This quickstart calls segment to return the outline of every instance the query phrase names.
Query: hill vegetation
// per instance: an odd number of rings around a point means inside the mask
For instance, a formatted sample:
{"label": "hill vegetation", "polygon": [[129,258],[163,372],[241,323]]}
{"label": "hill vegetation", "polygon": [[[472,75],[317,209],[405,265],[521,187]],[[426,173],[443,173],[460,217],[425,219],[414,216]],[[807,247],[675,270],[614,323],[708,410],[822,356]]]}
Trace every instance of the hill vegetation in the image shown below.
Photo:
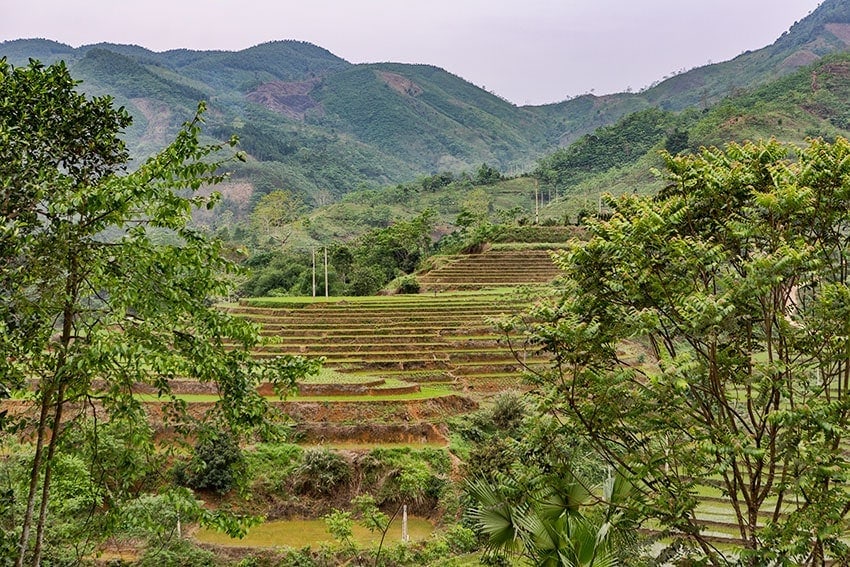
{"label": "hill vegetation", "polygon": [[[238,133],[252,161],[236,170],[239,181],[261,191],[268,183],[299,196],[308,207],[324,205],[355,189],[409,182],[417,177],[447,171],[457,174],[487,163],[503,172],[529,172],[538,158],[637,111],[656,107],[668,111],[709,109],[728,96],[777,79],[824,56],[847,48],[850,11],[841,0],[828,0],[771,45],[728,61],[677,73],[642,91],[599,96],[588,94],[556,104],[520,108],[439,68],[425,65],[383,64],[353,65],[318,46],[296,41],[275,41],[236,52],[175,50],[158,53],[138,46],[105,43],[74,48],[48,40],[17,40],[0,43],[0,56],[19,66],[32,57],[48,64],[63,58],[87,91],[96,94],[110,93],[133,114],[135,125],[127,132],[128,144],[137,160],[155,153],[189,116],[200,98],[209,101],[208,133],[222,139]],[[643,153],[640,148],[630,148],[633,159]],[[247,212],[233,206],[234,215]]]}

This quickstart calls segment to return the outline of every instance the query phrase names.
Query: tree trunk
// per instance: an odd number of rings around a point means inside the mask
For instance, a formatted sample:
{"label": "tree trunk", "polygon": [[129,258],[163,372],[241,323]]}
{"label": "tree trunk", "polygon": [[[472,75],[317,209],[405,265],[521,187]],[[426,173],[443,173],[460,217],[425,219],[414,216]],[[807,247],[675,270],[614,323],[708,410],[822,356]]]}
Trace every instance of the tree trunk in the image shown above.
{"label": "tree trunk", "polygon": [[44,391],[41,403],[41,409],[37,433],[36,449],[31,468],[31,472],[26,511],[23,519],[22,530],[19,547],[19,554],[15,562],[15,567],[23,567],[28,545],[29,536],[31,528],[39,477],[41,466],[42,455],[44,446],[44,438],[47,426],[47,417],[52,395],[51,391]]}
{"label": "tree trunk", "polygon": [[33,567],[39,567],[42,553],[44,531],[46,520],[53,460],[55,455],[55,450],[58,440],[64,404],[64,386],[61,384],[57,392],[55,412],[51,438],[49,443],[47,457],[45,463],[45,468],[40,507],[36,536],[36,543],[33,555],[33,559],[32,563]]}

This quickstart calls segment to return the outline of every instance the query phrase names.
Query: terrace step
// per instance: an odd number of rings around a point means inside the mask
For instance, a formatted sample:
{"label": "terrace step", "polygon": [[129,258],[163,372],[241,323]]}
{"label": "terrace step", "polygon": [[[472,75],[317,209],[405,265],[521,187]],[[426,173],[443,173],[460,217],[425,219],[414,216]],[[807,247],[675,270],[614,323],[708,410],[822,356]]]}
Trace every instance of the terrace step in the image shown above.
{"label": "terrace step", "polygon": [[450,259],[440,266],[428,272],[418,275],[418,280],[424,291],[455,289],[478,289],[497,286],[511,286],[546,283],[556,278],[560,273],[546,250],[525,250],[521,251],[488,251],[483,253],[460,256]]}

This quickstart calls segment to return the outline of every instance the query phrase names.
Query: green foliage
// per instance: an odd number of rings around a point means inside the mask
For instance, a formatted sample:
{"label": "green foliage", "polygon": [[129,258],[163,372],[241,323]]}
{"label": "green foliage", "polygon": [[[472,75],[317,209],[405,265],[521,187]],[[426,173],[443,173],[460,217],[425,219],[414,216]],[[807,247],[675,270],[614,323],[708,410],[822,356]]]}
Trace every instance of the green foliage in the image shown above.
{"label": "green foliage", "polygon": [[149,548],[145,552],[135,564],[141,567],[217,567],[219,563],[213,552],[197,547],[187,540],[183,539],[173,539],[166,546]]}
{"label": "green foliage", "polygon": [[199,438],[195,446],[192,458],[184,470],[179,473],[178,477],[184,477],[185,484],[195,489],[202,490],[211,490],[224,495],[244,481],[245,473],[245,460],[237,439],[231,432],[203,430],[198,434]]}
{"label": "green foliage", "polygon": [[502,393],[496,398],[492,411],[491,418],[494,426],[498,429],[504,431],[514,431],[520,426],[525,418],[527,409],[524,400],[519,394],[513,393]]}
{"label": "green foliage", "polygon": [[379,291],[388,280],[380,268],[358,265],[351,273],[348,293],[354,296],[362,296],[373,295]]}
{"label": "green foliage", "polygon": [[289,237],[289,231],[286,230],[287,226],[297,218],[301,205],[288,191],[277,189],[260,197],[251,214],[251,221],[252,227],[260,237],[273,240],[276,247],[286,243]]}
{"label": "green foliage", "polygon": [[321,518],[325,521],[328,532],[339,542],[350,548],[354,546],[352,538],[354,521],[350,512],[346,512],[335,509]]}
{"label": "green foliage", "polygon": [[477,171],[473,181],[478,185],[491,185],[503,179],[501,173],[496,169],[483,163]]}
{"label": "green foliage", "polygon": [[469,478],[483,478],[492,479],[499,474],[510,469],[517,461],[522,459],[521,452],[517,442],[529,433],[525,421],[528,409],[520,394],[508,392],[498,396],[492,406],[477,411],[453,423],[452,431],[461,439],[462,455],[464,462],[465,475]]}
{"label": "green foliage", "polygon": [[[37,420],[32,424],[35,453],[29,467],[22,526],[20,560],[38,564],[46,548],[64,540],[48,531],[52,481],[63,491],[62,467],[93,472],[100,457],[108,457],[118,468],[107,475],[89,474],[92,485],[77,492],[89,502],[67,499],[78,513],[85,507],[96,517],[115,512],[125,493],[137,487],[119,478],[123,472],[131,480],[137,472],[126,446],[135,445],[147,452],[153,437],[135,388],[145,383],[171,403],[164,414],[168,423],[183,429],[191,419],[178,399],[170,397],[170,379],[176,376],[216,384],[222,396],[208,416],[241,432],[264,424],[267,401],[255,391],[258,382],[270,382],[284,389],[314,364],[286,356],[266,362],[253,359],[247,350],[260,342],[256,327],[212,306],[216,298],[227,295],[237,266],[221,257],[222,246],[188,225],[193,209],[213,206],[218,198],[194,193],[202,187],[220,182],[218,152],[231,144],[204,146],[198,141],[203,106],[164,151],[125,174],[128,155],[118,133],[131,122],[124,109],[115,109],[108,97],[90,99],[77,92],[65,66],[13,68],[0,61],[0,184],[3,188],[0,273],[3,293],[0,309],[0,366],[5,386],[21,391],[29,379],[36,390],[23,396]],[[93,418],[125,428],[126,434],[114,434],[114,446],[100,446],[96,429],[69,442]],[[93,522],[78,524],[92,533],[77,535],[91,544],[109,535],[108,525]]]}
{"label": "green foliage", "polygon": [[[623,558],[616,545],[615,532],[629,532],[635,527],[623,510],[630,496],[631,486],[625,478],[619,475],[610,477],[602,486],[592,489],[598,492],[595,498],[591,497],[591,483],[568,473],[564,476],[549,476],[539,479],[531,490],[504,477],[499,485],[482,480],[474,480],[468,483],[468,490],[475,503],[470,514],[486,540],[486,547],[494,554],[518,555],[537,565],[576,567],[618,565]],[[594,508],[602,510],[596,515]]]}
{"label": "green foliage", "polygon": [[416,277],[411,275],[401,278],[398,283],[397,289],[397,293],[402,294],[417,294],[421,291],[421,286],[419,282]]}
{"label": "green foliage", "polygon": [[[535,314],[545,321],[533,333],[559,364],[540,378],[542,408],[561,419],[564,435],[578,435],[589,441],[602,462],[634,471],[634,480],[643,496],[642,514],[691,546],[709,564],[727,564],[730,550],[714,548],[698,529],[700,488],[719,484],[734,512],[730,520],[742,537],[741,549],[733,553],[745,561],[818,564],[823,556],[844,562],[848,550],[839,537],[850,503],[845,484],[844,424],[847,417],[848,288],[848,186],[850,143],[840,137],[832,144],[816,139],[804,147],[788,147],[773,141],[706,149],[695,155],[666,156],[668,187],[655,199],[628,196],[609,202],[614,211],[610,219],[590,221],[591,240],[561,254],[558,262],[567,276],[559,305],[543,307]],[[621,355],[625,341],[646,345],[639,357]],[[768,523],[757,519],[772,514]]]}
{"label": "green foliage", "polygon": [[304,450],[297,445],[282,443],[263,443],[254,446],[252,450],[244,452],[248,476],[252,479],[252,485],[255,490],[276,493],[282,493],[287,489],[296,468],[301,461]]}
{"label": "green foliage", "polygon": [[122,95],[128,98],[136,98],[148,96],[152,93],[160,94],[164,100],[190,111],[199,101],[207,99],[208,93],[179,82],[166,79],[156,74],[132,57],[101,48],[91,48],[74,68],[75,72],[82,74],[95,83],[110,85],[110,91],[116,95]]}
{"label": "green foliage", "polygon": [[408,448],[398,449],[375,448],[371,450],[362,462],[363,473],[371,489],[370,491],[380,505],[403,503],[422,503],[427,502],[436,503],[440,497],[445,486],[450,467],[448,456],[443,450],[424,449],[417,451]]}
{"label": "green foliage", "polygon": [[302,493],[320,496],[326,496],[347,483],[352,475],[352,465],[340,454],[325,448],[316,448],[305,450],[301,462],[294,472],[296,487]]}
{"label": "green foliage", "polygon": [[656,109],[647,109],[624,117],[614,125],[602,127],[578,140],[567,148],[561,149],[540,160],[534,174],[542,183],[561,190],[575,184],[585,177],[634,162],[665,138],[666,129],[674,120],[672,114]]}
{"label": "green foliage", "polygon": [[[240,289],[241,293],[248,296],[292,295],[301,295],[303,282],[312,275],[311,259],[308,253],[286,252],[264,252],[248,258],[245,262],[245,266],[251,269],[251,275],[242,285]],[[310,294],[312,290],[307,290],[306,294]]]}

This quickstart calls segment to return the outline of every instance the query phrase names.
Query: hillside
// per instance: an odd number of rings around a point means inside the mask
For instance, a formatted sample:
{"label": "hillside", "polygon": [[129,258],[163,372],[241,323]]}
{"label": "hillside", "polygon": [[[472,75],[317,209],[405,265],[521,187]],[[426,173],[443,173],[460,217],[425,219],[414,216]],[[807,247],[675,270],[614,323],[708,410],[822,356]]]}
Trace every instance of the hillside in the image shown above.
{"label": "hillside", "polygon": [[472,171],[485,162],[503,171],[530,171],[536,159],[635,112],[651,108],[673,111],[711,108],[730,94],[739,94],[782,77],[829,54],[846,49],[850,40],[850,5],[839,0],[828,0],[766,48],[742,54],[734,60],[699,68],[670,77],[641,92],[583,96],[552,105],[518,107],[442,69],[431,66],[390,63],[354,65],[320,47],[297,41],[274,41],[236,52],[175,50],[158,53],[135,45],[99,44],[75,48],[45,39],[16,40],[0,43],[0,55],[21,66],[31,57],[48,63],[63,59],[88,93],[112,95],[135,116],[135,125],[126,133],[133,156],[140,158],[159,150],[202,99],[208,100],[207,134],[221,139],[237,133],[251,160],[234,170],[234,184],[224,187],[231,212],[242,216],[262,194],[277,188],[288,189],[310,207],[333,202],[353,190],[392,185],[442,171]]}
{"label": "hillside", "polygon": [[535,191],[539,196],[539,221],[546,223],[574,223],[580,215],[599,210],[601,194],[652,193],[663,187],[663,180],[652,172],[664,168],[658,151],[665,149],[673,153],[696,150],[702,146],[721,146],[729,142],[772,137],[784,142],[802,144],[807,137],[850,135],[850,52],[829,56],[751,91],[727,98],[707,111],[688,110],[677,112],[648,108],[624,116],[612,125],[604,126],[539,159],[533,175],[510,177],[491,183],[481,183],[472,175],[440,174],[382,188],[354,190],[337,201],[312,211],[307,219],[295,222],[288,242],[290,246],[304,249],[337,241],[348,241],[372,227],[385,226],[395,219],[409,218],[424,210],[434,211],[437,226],[436,239],[458,228],[457,219],[464,210],[485,212],[493,222],[531,222],[535,217]]}
{"label": "hillside", "polygon": [[236,133],[252,161],[234,172],[236,179],[262,194],[274,188],[287,188],[309,204],[321,204],[339,197],[357,187],[378,186],[410,180],[424,173],[468,170],[487,162],[504,169],[529,168],[534,157],[552,147],[541,119],[441,69],[432,66],[391,64],[353,65],[319,47],[298,41],[271,42],[237,52],[175,50],[158,53],[137,46],[102,44],[74,48],[47,40],[16,40],[0,44],[0,56],[6,56],[13,65],[24,65],[31,56],[47,63],[64,60],[87,93],[111,95],[134,114],[135,124],[126,134],[133,154],[141,158],[159,149],[182,122],[190,117],[199,100],[208,100],[207,133],[222,139]]}
{"label": "hillside", "polygon": [[554,218],[575,217],[581,210],[592,211],[598,207],[598,196],[603,193],[651,193],[663,187],[663,181],[652,173],[652,168],[664,168],[658,151],[665,148],[672,152],[697,150],[703,146],[722,146],[729,142],[773,138],[786,143],[803,144],[807,138],[818,137],[833,139],[837,136],[850,137],[850,52],[824,56],[815,63],[772,81],[748,92],[729,97],[704,112],[688,111],[674,114],[657,110],[646,110],[626,116],[612,126],[601,128],[541,160],[535,173],[544,189],[554,191],[563,198],[545,207],[541,214]]}
{"label": "hillside", "polygon": [[561,125],[560,142],[564,146],[601,126],[612,123],[622,116],[644,108],[655,107],[674,111],[688,108],[707,109],[728,96],[755,88],[813,63],[825,55],[843,51],[850,47],[850,4],[842,0],[825,0],[815,11],[795,24],[772,44],[761,49],[743,53],[732,60],[699,67],[665,78],[639,93],[622,93],[600,96],[588,94],[556,104],[530,108],[533,112],[543,114],[548,120]]}

